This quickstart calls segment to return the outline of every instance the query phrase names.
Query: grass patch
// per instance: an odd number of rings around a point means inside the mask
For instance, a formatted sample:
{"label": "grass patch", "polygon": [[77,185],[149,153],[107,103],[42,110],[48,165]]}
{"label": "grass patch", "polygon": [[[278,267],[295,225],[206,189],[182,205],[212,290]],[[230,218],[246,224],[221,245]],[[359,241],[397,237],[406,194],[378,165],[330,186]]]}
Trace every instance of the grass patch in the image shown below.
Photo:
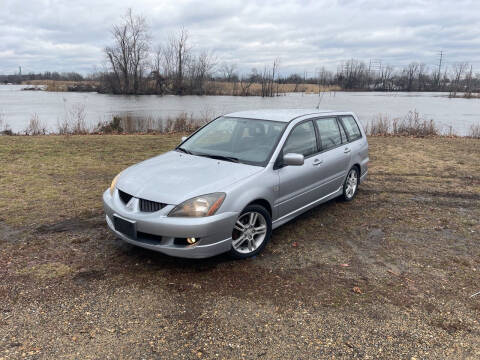
{"label": "grass patch", "polygon": [[[178,358],[178,349],[185,349],[187,355],[202,352],[205,358],[215,358],[217,353],[230,358],[292,358],[292,349],[299,349],[296,358],[346,356],[345,333],[350,344],[371,357],[396,358],[400,347],[407,353],[429,358],[449,358],[455,348],[460,359],[478,353],[478,297],[469,298],[479,290],[480,235],[480,141],[468,138],[426,137],[371,137],[369,178],[360,186],[357,198],[349,203],[332,200],[313,209],[274,231],[271,241],[260,256],[246,261],[231,261],[224,256],[198,261],[177,259],[127,245],[116,239],[106,228],[100,197],[117,173],[128,166],[171,149],[180,141],[181,133],[160,135],[117,135],[0,137],[0,315],[5,326],[0,329],[0,357],[20,358],[25,351],[42,351],[41,358],[88,358],[93,353],[100,358],[138,358],[149,344],[161,350],[165,358]],[[324,344],[329,339],[341,339],[320,354],[298,345],[298,339],[312,339]],[[276,353],[251,353],[251,334],[259,334],[256,344],[272,338],[269,346]],[[227,344],[238,344],[238,352],[225,353]],[[207,337],[215,340],[200,348]],[[404,334],[415,334],[413,341]],[[428,349],[428,353],[419,353],[419,349]],[[374,353],[381,345],[382,353]]]}
{"label": "grass patch", "polygon": [[2,163],[0,169],[0,198],[2,199],[0,207],[0,219],[11,225],[24,225],[36,226],[44,223],[77,216],[87,216],[101,212],[101,196],[115,175],[126,167],[171,149],[180,142],[181,134],[173,135],[141,135],[103,136],[99,135],[73,136],[4,137],[0,143],[0,156]]}

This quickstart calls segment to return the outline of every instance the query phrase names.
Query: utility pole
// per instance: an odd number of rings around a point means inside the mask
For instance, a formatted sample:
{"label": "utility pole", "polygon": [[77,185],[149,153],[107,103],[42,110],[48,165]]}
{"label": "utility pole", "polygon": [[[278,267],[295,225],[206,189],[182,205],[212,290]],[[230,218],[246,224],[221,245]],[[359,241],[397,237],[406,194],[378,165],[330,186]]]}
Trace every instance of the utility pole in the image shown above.
{"label": "utility pole", "polygon": [[438,73],[437,78],[437,89],[440,86],[441,70],[443,58],[443,50],[440,50],[439,55]]}

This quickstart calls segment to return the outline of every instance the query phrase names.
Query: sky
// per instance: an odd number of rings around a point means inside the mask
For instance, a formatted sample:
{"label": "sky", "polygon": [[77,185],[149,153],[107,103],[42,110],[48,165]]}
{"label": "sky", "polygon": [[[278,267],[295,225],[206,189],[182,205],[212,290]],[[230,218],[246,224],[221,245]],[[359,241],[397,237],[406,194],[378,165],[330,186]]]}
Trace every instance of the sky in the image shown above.
{"label": "sky", "polygon": [[403,0],[315,0],[216,1],[182,0],[74,0],[0,0],[0,74],[15,73],[21,65],[23,73],[49,71],[90,73],[105,63],[103,48],[111,43],[111,28],[129,8],[146,18],[150,28],[153,45],[161,44],[173,33],[183,26],[188,30],[194,51],[208,50],[214,54],[217,64],[236,64],[239,73],[249,72],[253,68],[261,69],[278,57],[282,74],[299,73],[312,76],[321,66],[334,71],[341,62],[354,58],[375,64],[387,64],[400,68],[413,61],[425,63],[432,70],[438,63],[440,50],[444,51],[444,64],[451,66],[457,62],[468,62],[480,73],[480,1],[476,0]]}

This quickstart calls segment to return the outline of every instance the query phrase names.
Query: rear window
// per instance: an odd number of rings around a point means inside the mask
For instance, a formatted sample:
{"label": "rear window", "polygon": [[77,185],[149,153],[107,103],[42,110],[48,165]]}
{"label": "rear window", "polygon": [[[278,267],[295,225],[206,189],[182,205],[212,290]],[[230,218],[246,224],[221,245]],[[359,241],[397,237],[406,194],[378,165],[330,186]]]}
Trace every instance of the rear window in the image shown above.
{"label": "rear window", "polygon": [[352,116],[342,116],[341,118],[344,125],[345,130],[348,136],[350,141],[352,141],[358,139],[362,137],[359,127],[355,120]]}

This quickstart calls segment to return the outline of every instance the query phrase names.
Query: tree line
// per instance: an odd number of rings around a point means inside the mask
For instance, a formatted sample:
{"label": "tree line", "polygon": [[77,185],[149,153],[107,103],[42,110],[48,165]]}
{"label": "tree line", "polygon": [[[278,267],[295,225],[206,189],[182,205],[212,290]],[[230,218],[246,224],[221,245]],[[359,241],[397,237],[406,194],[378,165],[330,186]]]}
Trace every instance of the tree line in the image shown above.
{"label": "tree line", "polygon": [[352,59],[341,64],[335,73],[324,70],[320,71],[317,81],[322,84],[335,84],[346,90],[368,90],[391,91],[449,91],[454,97],[457,92],[463,92],[467,94],[480,91],[480,73],[473,74],[473,66],[465,62],[455,63],[449,67],[445,66],[442,70],[441,66],[430,68],[425,63],[413,62],[399,69],[396,69],[389,65],[385,65],[379,64],[374,68],[362,61]]}
{"label": "tree line", "polygon": [[[398,70],[387,64],[368,64],[363,61],[352,59],[341,63],[335,72],[322,68],[318,69],[308,77],[304,74],[294,74],[284,77],[279,75],[279,59],[275,60],[261,70],[253,69],[249,73],[240,75],[235,64],[218,64],[215,56],[207,51],[194,52],[187,30],[183,28],[173,35],[163,44],[152,47],[152,40],[147,23],[144,17],[133,14],[132,10],[128,10],[121,22],[112,27],[113,43],[104,49],[107,60],[105,71],[99,75],[102,91],[121,94],[168,93],[180,95],[185,94],[218,94],[274,96],[279,93],[279,85],[284,84],[295,84],[289,91],[301,91],[301,84],[317,84],[318,88],[332,86],[346,90],[393,91],[449,91],[453,97],[459,92],[470,93],[480,91],[480,73],[474,74],[472,66],[467,63],[457,63],[448,67],[440,65],[431,69],[422,63],[413,62]],[[231,84],[222,87],[221,82]]]}
{"label": "tree line", "polygon": [[81,81],[85,80],[84,76],[78,73],[74,72],[61,72],[63,73],[46,71],[42,73],[36,73],[30,72],[26,74],[19,74],[21,73],[6,75],[0,75],[0,82],[5,84],[9,83],[16,84],[20,84],[25,81],[38,80],[45,80],[68,81]]}

